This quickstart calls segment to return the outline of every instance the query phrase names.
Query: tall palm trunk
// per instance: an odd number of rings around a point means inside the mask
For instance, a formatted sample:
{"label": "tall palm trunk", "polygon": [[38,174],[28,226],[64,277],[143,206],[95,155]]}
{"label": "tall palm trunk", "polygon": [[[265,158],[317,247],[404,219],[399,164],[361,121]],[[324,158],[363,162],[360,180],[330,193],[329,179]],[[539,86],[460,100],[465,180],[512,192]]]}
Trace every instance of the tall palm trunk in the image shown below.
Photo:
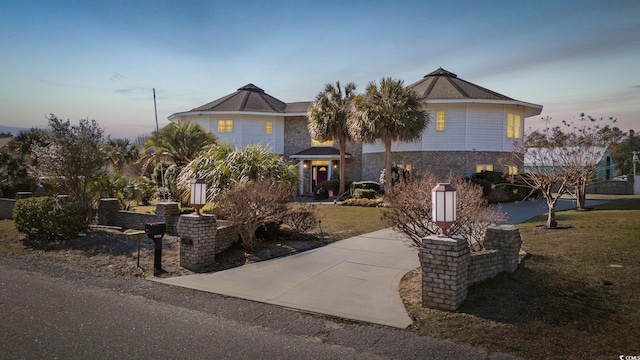
{"label": "tall palm trunk", "polygon": [[345,186],[345,170],[346,148],[346,140],[343,136],[339,140],[340,155],[339,174],[339,191],[338,196],[342,195],[346,191]]}
{"label": "tall palm trunk", "polygon": [[385,156],[386,160],[385,171],[385,182],[384,184],[386,192],[388,186],[390,190],[390,188],[392,183],[391,180],[392,173],[391,172],[392,167],[391,166],[391,146],[392,142],[390,137],[384,139],[385,147]]}

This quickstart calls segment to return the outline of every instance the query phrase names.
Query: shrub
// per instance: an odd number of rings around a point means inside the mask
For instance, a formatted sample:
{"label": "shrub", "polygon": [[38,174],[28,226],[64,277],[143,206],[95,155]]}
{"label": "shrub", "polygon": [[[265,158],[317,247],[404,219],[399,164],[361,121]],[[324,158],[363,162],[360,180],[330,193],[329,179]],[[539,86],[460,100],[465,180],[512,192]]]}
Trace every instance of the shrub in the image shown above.
{"label": "shrub", "polygon": [[324,188],[319,188],[321,189],[317,189],[314,193],[314,199],[317,200],[323,200],[328,199],[329,195],[329,194],[328,190]]}
{"label": "shrub", "polygon": [[288,226],[299,236],[311,230],[316,227],[317,223],[317,209],[313,206],[300,206],[291,210],[285,215],[284,219],[284,223]]}
{"label": "shrub", "polygon": [[[391,186],[394,186],[399,183],[409,180],[411,173],[407,170],[403,166],[393,165],[391,169]],[[384,184],[385,183],[386,173],[385,169],[382,169],[380,176],[380,182]]]}
{"label": "shrub", "polygon": [[269,241],[277,239],[281,235],[280,231],[281,221],[273,221],[260,226],[256,230],[255,235],[256,237],[264,240]]}
{"label": "shrub", "polygon": [[469,179],[472,182],[482,187],[483,193],[484,196],[488,196],[492,189],[498,184],[509,183],[502,172],[486,171],[473,174]]}
{"label": "shrub", "polygon": [[14,208],[13,216],[17,230],[25,234],[31,239],[40,241],[42,240],[49,241],[68,238],[76,236],[81,232],[87,229],[91,218],[91,209],[88,205],[65,198],[41,197],[21,199],[17,201]]}
{"label": "shrub", "polygon": [[237,227],[244,248],[248,251],[253,251],[259,243],[255,235],[256,231],[259,227],[271,222],[281,223],[288,209],[288,202],[294,195],[293,189],[289,184],[271,179],[256,181],[250,181],[237,185],[223,194],[221,199],[218,203],[220,213]]}
{"label": "shrub", "polygon": [[357,198],[359,199],[351,198],[353,199],[348,199],[343,202],[342,205],[345,206],[354,206],[371,207],[375,207],[379,205],[379,202],[375,200],[364,198]]}
{"label": "shrub", "polygon": [[352,193],[357,189],[368,189],[373,190],[376,192],[380,192],[381,188],[381,184],[377,182],[373,181],[362,181],[358,182],[354,182],[351,184],[350,191]]}
{"label": "shrub", "polygon": [[201,210],[201,213],[206,214],[214,215],[218,218],[221,218],[222,214],[221,216],[219,205],[218,207],[218,202],[207,202]]}
{"label": "shrub", "polygon": [[318,183],[315,187],[314,192],[314,200],[323,200],[329,198],[329,192],[332,191],[334,195],[338,195],[339,185],[339,180],[329,180]]}
{"label": "shrub", "polygon": [[527,198],[539,199],[542,196],[540,190],[532,190],[528,184],[527,175],[518,176],[514,178],[507,176],[500,172],[494,172],[488,171],[472,175],[469,179],[472,182],[481,186],[483,190],[483,194],[489,203],[493,203],[521,201]]}
{"label": "shrub", "polygon": [[368,189],[358,188],[360,189],[355,189],[353,193],[353,198],[356,199],[362,199],[360,198],[369,199],[375,199],[376,197],[376,191],[372,189]]}
{"label": "shrub", "polygon": [[416,246],[421,246],[422,237],[437,234],[441,231],[436,224],[431,221],[431,190],[438,182],[450,182],[455,188],[457,193],[456,212],[456,221],[449,230],[449,234],[465,238],[469,244],[472,251],[484,248],[482,242],[487,227],[493,224],[498,224],[504,222],[504,215],[495,211],[487,205],[487,201],[482,196],[482,187],[464,179],[441,179],[429,172],[419,177],[415,177],[404,183],[399,184],[386,193],[385,200],[389,208],[383,213],[383,218],[389,225],[402,232],[410,238]]}

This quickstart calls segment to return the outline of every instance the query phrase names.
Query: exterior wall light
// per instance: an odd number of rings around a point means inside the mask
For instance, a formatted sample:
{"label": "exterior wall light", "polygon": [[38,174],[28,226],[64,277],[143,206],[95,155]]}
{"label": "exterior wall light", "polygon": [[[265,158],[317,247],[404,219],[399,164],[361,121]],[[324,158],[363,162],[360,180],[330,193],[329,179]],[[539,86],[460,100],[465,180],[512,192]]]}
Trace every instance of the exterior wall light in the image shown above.
{"label": "exterior wall light", "polygon": [[190,205],[196,210],[196,214],[200,216],[200,210],[206,203],[207,198],[206,191],[206,183],[204,179],[201,178],[194,180],[191,184]]}
{"label": "exterior wall light", "polygon": [[456,190],[450,183],[438,183],[432,190],[432,219],[434,223],[442,229],[442,233],[444,236],[448,236],[448,230],[456,220]]}

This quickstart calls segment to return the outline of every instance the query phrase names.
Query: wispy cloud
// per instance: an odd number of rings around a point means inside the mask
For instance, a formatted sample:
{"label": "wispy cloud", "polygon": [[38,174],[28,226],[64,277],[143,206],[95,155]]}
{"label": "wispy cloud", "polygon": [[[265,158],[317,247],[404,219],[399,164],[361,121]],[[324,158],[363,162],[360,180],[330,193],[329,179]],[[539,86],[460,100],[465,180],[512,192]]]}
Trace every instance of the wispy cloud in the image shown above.
{"label": "wispy cloud", "polygon": [[632,87],[634,88],[640,88],[640,85],[636,85],[634,86]]}
{"label": "wispy cloud", "polygon": [[113,72],[111,78],[110,76],[109,80],[112,81],[123,79],[126,79],[127,77],[117,72]]}

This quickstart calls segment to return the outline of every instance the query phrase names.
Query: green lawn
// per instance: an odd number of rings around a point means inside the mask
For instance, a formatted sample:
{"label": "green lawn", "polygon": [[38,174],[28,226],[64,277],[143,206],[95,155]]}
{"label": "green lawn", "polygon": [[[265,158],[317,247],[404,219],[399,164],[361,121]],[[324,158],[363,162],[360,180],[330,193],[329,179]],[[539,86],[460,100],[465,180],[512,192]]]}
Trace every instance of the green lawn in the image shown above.
{"label": "green lawn", "polygon": [[[640,355],[640,199],[622,199],[605,204],[592,211],[571,211],[558,213],[557,219],[560,225],[571,224],[574,228],[559,230],[545,230],[535,226],[544,224],[545,218],[541,216],[519,226],[524,247],[532,256],[526,262],[525,268],[470,287],[467,300],[457,312],[453,313],[422,308],[408,300],[410,311],[416,320],[413,330],[422,334],[480,346],[492,351],[506,352],[533,359],[611,359],[623,354]],[[419,275],[409,273],[403,281],[419,281]],[[603,279],[611,281],[614,285],[604,285]]]}
{"label": "green lawn", "polygon": [[328,234],[329,238],[333,240],[339,240],[358,235],[382,229],[389,227],[381,219],[382,210],[380,208],[370,207],[347,206],[333,205],[316,205],[321,228],[324,233]]}

